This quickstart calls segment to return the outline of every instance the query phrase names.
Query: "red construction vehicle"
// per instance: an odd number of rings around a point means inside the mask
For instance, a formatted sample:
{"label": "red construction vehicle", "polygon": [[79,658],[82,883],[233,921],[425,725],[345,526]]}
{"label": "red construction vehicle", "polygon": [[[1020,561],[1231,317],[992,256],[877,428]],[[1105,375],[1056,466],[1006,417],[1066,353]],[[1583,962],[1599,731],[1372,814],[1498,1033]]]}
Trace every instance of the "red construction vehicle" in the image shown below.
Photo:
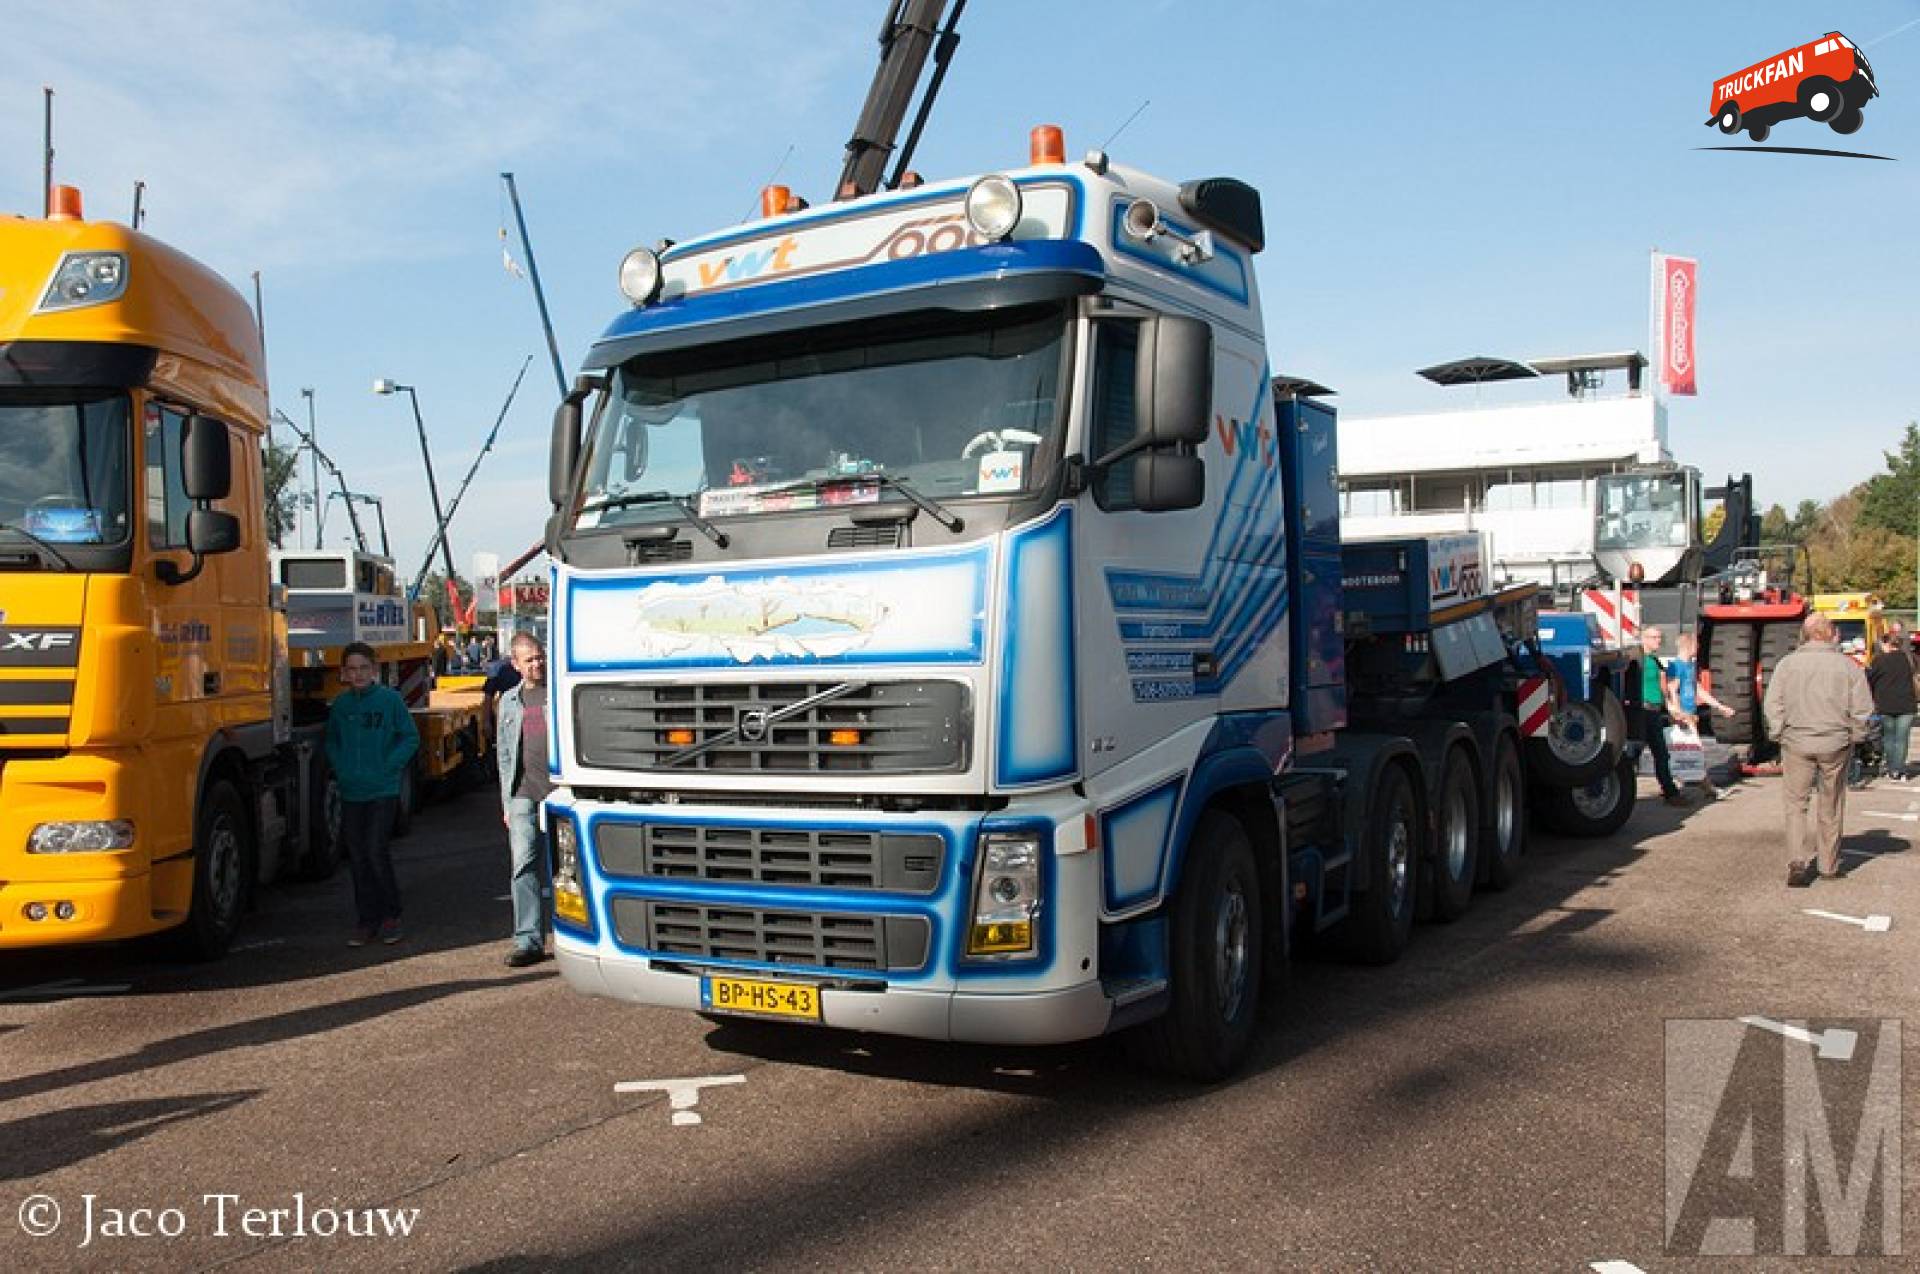
{"label": "red construction vehicle", "polygon": [[1861,128],[1864,105],[1878,93],[1871,66],[1863,53],[1845,35],[1829,31],[1825,36],[1755,64],[1715,82],[1710,99],[1710,117],[1704,122],[1729,135],[1745,130],[1754,143],[1764,142],[1773,125],[1786,119],[1802,117],[1825,123],[1838,134],[1850,134]]}

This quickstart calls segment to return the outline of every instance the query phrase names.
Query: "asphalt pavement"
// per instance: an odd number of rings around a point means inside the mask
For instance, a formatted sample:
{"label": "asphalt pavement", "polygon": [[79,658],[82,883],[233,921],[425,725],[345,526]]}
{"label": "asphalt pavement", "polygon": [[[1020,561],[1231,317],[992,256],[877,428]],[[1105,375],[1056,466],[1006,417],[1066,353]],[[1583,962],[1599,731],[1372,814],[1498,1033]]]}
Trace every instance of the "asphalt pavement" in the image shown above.
{"label": "asphalt pavement", "polygon": [[[1777,778],[1735,783],[1722,801],[1674,810],[1643,780],[1641,804],[1622,833],[1599,843],[1534,836],[1523,880],[1448,925],[1423,925],[1399,965],[1367,969],[1307,956],[1272,993],[1257,1055],[1234,1082],[1202,1088],[1141,1074],[1117,1040],[1030,1052],[943,1045],[699,1018],[578,997],[546,965],[507,970],[506,850],[496,807],[483,793],[425,811],[397,848],[409,936],[400,946],[352,949],[346,879],[268,891],[228,960],[210,967],[165,963],[142,946],[0,954],[0,1246],[15,1269],[1115,1269],[1670,1270],[1688,1253],[1747,1242],[1762,1266],[1801,1267],[1784,1250],[1885,1252],[1914,1201],[1899,1147],[1873,1158],[1874,1100],[1912,1103],[1913,1080],[1899,1076],[1898,1019],[1915,1016],[1919,791],[1884,783],[1849,800],[1846,877],[1788,891]],[[1808,1203],[1773,1183],[1807,1157],[1840,1170]],[[1801,1111],[1817,1108],[1836,1153],[1805,1139]]]}

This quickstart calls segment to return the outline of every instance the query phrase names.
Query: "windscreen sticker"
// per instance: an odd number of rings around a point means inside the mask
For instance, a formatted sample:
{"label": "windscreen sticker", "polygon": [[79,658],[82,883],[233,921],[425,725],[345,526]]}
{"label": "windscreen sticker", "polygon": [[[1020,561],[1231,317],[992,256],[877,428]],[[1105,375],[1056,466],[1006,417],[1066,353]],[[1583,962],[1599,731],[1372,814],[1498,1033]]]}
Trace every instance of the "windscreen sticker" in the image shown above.
{"label": "windscreen sticker", "polygon": [[745,486],[707,489],[700,494],[699,513],[706,518],[758,513],[807,510],[818,508],[877,503],[880,495],[880,482],[871,478],[791,486]]}
{"label": "windscreen sticker", "polygon": [[997,451],[982,454],[979,458],[977,489],[980,493],[998,493],[1019,491],[1024,486],[1024,453],[1017,451]]}

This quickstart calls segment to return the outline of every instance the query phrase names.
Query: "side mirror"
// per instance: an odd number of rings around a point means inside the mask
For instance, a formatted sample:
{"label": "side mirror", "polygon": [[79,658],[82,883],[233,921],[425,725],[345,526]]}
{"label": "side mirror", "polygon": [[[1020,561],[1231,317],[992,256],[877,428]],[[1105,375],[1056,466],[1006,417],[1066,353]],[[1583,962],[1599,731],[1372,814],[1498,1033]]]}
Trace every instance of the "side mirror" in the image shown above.
{"label": "side mirror", "polygon": [[1133,457],[1132,491],[1135,507],[1141,511],[1154,512],[1190,509],[1202,505],[1205,497],[1204,464],[1198,456],[1163,450],[1148,450]]}
{"label": "side mirror", "polygon": [[549,487],[550,503],[557,509],[564,505],[571,491],[573,475],[578,459],[581,442],[582,420],[582,403],[596,385],[592,378],[579,376],[556,410],[553,421],[550,446]]}
{"label": "side mirror", "polygon": [[186,496],[194,502],[225,499],[231,490],[231,456],[228,430],[222,422],[195,413],[186,419],[182,439],[182,481]]}
{"label": "side mirror", "polygon": [[241,528],[236,515],[217,510],[196,508],[189,511],[186,526],[187,548],[196,555],[210,555],[223,554],[237,550],[241,544]]}
{"label": "side mirror", "polygon": [[1206,441],[1210,427],[1213,343],[1211,326],[1203,320],[1186,316],[1161,315],[1142,325],[1137,356],[1135,406],[1138,438],[1153,447],[1181,444],[1197,446]]}

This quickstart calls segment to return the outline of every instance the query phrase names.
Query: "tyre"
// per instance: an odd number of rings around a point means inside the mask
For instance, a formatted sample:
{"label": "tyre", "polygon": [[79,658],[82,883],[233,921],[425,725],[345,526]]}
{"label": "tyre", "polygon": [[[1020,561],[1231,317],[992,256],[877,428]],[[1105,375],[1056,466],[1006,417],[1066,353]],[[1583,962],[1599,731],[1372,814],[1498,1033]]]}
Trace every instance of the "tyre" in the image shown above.
{"label": "tyre", "polygon": [[1758,628],[1755,685],[1756,719],[1756,736],[1765,737],[1764,722],[1758,719],[1764,715],[1764,694],[1781,660],[1801,644],[1800,622],[1795,619],[1762,624]]}
{"label": "tyre", "polygon": [[1345,924],[1348,957],[1364,963],[1385,964],[1396,960],[1409,942],[1417,898],[1418,866],[1423,856],[1424,820],[1408,770],[1396,763],[1384,767],[1368,802],[1360,852],[1367,865],[1367,889],[1354,899],[1352,912]]}
{"label": "tyre", "polygon": [[416,774],[416,765],[410,762],[402,770],[391,835],[396,839],[406,836],[410,831],[412,819],[417,809],[421,791],[421,786]]}
{"label": "tyre", "polygon": [[1813,77],[1803,83],[1798,91],[1798,103],[1809,118],[1818,122],[1828,122],[1844,110],[1846,103],[1839,86],[1827,77]]}
{"label": "tyre", "polygon": [[1570,786],[1590,780],[1612,769],[1626,740],[1625,714],[1612,690],[1601,689],[1597,695],[1583,701],[1569,700],[1554,712],[1545,735],[1528,740],[1528,766],[1535,776],[1551,786]]}
{"label": "tyre", "polygon": [[340,791],[323,750],[316,749],[312,759],[307,812],[309,832],[305,852],[298,869],[299,879],[320,882],[331,877],[344,858],[344,842],[341,832],[343,811]]}
{"label": "tyre", "polygon": [[1829,121],[1829,127],[1838,134],[1847,135],[1858,131],[1863,122],[1863,112],[1855,107],[1848,107],[1843,109]]}
{"label": "tyre", "polygon": [[1482,836],[1479,783],[1465,748],[1453,747],[1446,753],[1439,784],[1435,823],[1435,841],[1432,859],[1433,917],[1444,923],[1463,915],[1469,907],[1476,877]]}
{"label": "tyre", "polygon": [[1770,125],[1760,122],[1751,122],[1746,125],[1751,142],[1760,143],[1765,141],[1770,134]]}
{"label": "tyre", "polygon": [[1707,661],[1714,695],[1734,711],[1731,717],[1711,719],[1712,732],[1719,741],[1731,745],[1750,744],[1763,734],[1757,723],[1759,704],[1754,680],[1755,628],[1752,624],[1736,622],[1714,625],[1709,636]]}
{"label": "tyre", "polygon": [[1729,102],[1721,109],[1716,121],[1719,130],[1726,135],[1732,135],[1740,132],[1741,122],[1741,116],[1740,109],[1736,102]]}
{"label": "tyre", "polygon": [[1511,735],[1501,734],[1495,749],[1490,796],[1481,849],[1486,866],[1486,883],[1494,890],[1504,889],[1517,879],[1526,839],[1527,809],[1525,777],[1518,750]]}
{"label": "tyre", "polygon": [[1141,1060],[1154,1069],[1200,1082],[1220,1081],[1239,1067],[1251,1048],[1257,1023],[1263,971],[1263,905],[1259,873],[1249,836],[1237,819],[1218,810],[1207,810],[1193,832],[1184,871],[1169,917],[1171,1000],[1167,1013],[1135,1031],[1133,1043]]}
{"label": "tyre", "polygon": [[192,898],[189,915],[177,936],[176,946],[180,953],[192,959],[211,960],[224,955],[240,925],[247,895],[247,880],[253,861],[251,830],[240,794],[231,783],[221,779],[210,785],[203,795],[195,833]]}
{"label": "tyre", "polygon": [[1551,821],[1560,831],[1576,837],[1599,838],[1610,835],[1624,825],[1631,815],[1636,800],[1637,768],[1633,760],[1624,758],[1613,771],[1586,784],[1567,788],[1549,788],[1544,795]]}

